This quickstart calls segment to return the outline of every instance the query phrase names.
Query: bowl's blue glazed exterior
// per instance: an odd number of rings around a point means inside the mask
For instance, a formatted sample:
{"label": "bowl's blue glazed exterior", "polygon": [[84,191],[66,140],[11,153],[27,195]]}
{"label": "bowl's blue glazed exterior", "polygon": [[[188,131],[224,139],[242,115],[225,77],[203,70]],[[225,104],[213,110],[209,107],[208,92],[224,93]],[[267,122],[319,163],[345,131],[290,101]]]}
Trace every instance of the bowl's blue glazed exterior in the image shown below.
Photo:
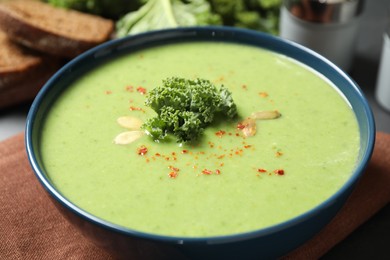
{"label": "bowl's blue glazed exterior", "polygon": [[[341,70],[323,57],[312,51],[297,44],[272,36],[258,32],[241,29],[222,27],[203,27],[201,28],[186,28],[157,31],[111,41],[88,51],[70,62],[55,74],[46,84],[36,98],[31,108],[27,119],[26,134],[26,148],[31,165],[38,179],[49,194],[55,204],[62,213],[68,219],[87,237],[100,246],[112,252],[122,258],[135,259],[275,259],[288,253],[312,237],[326,225],[335,215],[345,202],[362,174],[371,156],[375,140],[375,124],[371,110],[362,92],[353,80]],[[42,119],[50,108],[53,101],[73,80],[88,70],[112,58],[146,47],[170,43],[180,41],[225,41],[253,45],[286,55],[303,63],[327,77],[345,95],[352,107],[358,120],[361,141],[360,152],[356,168],[350,179],[330,198],[306,213],[288,221],[271,227],[246,233],[227,236],[198,238],[172,237],[143,233],[119,226],[100,219],[87,213],[74,205],[53,186],[40,160],[39,142]]]}

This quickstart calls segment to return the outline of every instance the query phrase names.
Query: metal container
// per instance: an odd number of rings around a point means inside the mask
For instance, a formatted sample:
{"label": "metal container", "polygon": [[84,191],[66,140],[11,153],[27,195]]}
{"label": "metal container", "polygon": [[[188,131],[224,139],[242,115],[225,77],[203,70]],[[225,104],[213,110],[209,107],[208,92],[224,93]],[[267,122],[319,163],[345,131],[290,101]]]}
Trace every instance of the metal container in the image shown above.
{"label": "metal container", "polygon": [[353,59],[355,46],[359,24],[359,19],[363,9],[364,0],[284,0],[281,8],[280,33],[281,37],[297,42],[321,54],[346,71],[350,70]]}
{"label": "metal container", "polygon": [[390,112],[390,7],[389,5],[387,16],[388,14],[386,29],[383,34],[383,43],[382,48],[379,68],[377,82],[375,95],[378,102],[381,106],[383,108]]}

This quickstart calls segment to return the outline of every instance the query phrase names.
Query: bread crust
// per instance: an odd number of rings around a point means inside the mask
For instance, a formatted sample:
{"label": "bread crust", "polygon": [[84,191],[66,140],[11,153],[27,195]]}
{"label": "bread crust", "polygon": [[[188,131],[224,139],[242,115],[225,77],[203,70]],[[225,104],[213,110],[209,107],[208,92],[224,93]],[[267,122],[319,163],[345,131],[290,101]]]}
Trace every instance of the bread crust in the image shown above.
{"label": "bread crust", "polygon": [[23,104],[21,103],[32,101],[39,91],[45,82],[50,76],[48,73],[46,76],[42,76],[34,81],[32,82],[25,81],[19,82],[15,88],[10,88],[6,90],[1,92],[0,99],[0,111],[4,109],[9,108],[13,106]]}
{"label": "bread crust", "polygon": [[35,74],[40,70],[43,65],[44,61],[44,57],[42,55],[21,46],[9,40],[9,39],[5,34],[0,31],[0,90],[8,88],[22,79],[27,77],[28,78]]}
{"label": "bread crust", "polygon": [[65,61],[76,56],[89,49],[109,39],[114,29],[113,21],[96,16],[53,7],[40,1],[16,0],[0,2],[0,110],[24,102],[31,101],[49,78],[63,65]]}
{"label": "bread crust", "polygon": [[56,63],[51,60],[47,62],[44,62],[44,66],[41,67],[36,73],[22,78],[5,89],[1,89],[0,96],[0,111],[7,108],[18,105],[25,102],[31,102],[35,98],[37,94],[45,83],[60,67],[60,63]]}
{"label": "bread crust", "polygon": [[[64,10],[52,7],[44,3],[32,1],[13,1],[0,4],[0,28],[13,40],[30,48],[57,56],[72,58],[93,47],[109,39],[114,29],[113,21],[75,11]],[[57,28],[52,23],[42,24],[35,22],[38,18],[42,18],[50,19],[54,17],[60,22],[62,18],[60,18],[68,15],[72,19],[71,23],[80,23],[75,26],[70,26],[68,31]],[[37,13],[36,9],[41,10],[41,14]],[[77,32],[78,28],[85,29]],[[84,30],[90,27],[90,30]],[[68,21],[64,20],[64,23]]]}

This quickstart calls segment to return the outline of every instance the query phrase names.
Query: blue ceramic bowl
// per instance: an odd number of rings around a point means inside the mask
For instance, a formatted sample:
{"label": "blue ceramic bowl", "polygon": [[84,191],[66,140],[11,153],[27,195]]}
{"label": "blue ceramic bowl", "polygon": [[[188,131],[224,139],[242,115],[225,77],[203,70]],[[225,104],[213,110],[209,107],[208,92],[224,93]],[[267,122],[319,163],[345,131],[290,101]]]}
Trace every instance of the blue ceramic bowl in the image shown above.
{"label": "blue ceramic bowl", "polygon": [[[202,28],[185,28],[151,32],[108,42],[90,50],[71,61],[50,79],[35,99],[28,116],[26,130],[26,148],[31,165],[37,177],[61,212],[88,237],[98,245],[104,248],[129,259],[173,259],[178,258],[201,259],[271,259],[279,257],[298,247],[322,229],[336,214],[352,191],[367,165],[373,150],[375,134],[375,125],[371,110],[362,92],[353,80],[341,70],[323,57],[308,49],[288,41],[262,33],[248,30],[219,27],[204,27]],[[76,78],[92,67],[114,57],[139,49],[157,45],[173,43],[180,41],[217,41],[236,42],[256,46],[286,55],[303,63],[324,75],[343,93],[352,106],[358,120],[361,141],[359,157],[356,168],[348,181],[332,196],[321,204],[304,214],[283,223],[263,229],[241,234],[216,237],[196,238],[170,237],[139,232],[113,224],[93,216],[74,205],[53,186],[41,162],[38,142],[42,120],[57,96]]]}

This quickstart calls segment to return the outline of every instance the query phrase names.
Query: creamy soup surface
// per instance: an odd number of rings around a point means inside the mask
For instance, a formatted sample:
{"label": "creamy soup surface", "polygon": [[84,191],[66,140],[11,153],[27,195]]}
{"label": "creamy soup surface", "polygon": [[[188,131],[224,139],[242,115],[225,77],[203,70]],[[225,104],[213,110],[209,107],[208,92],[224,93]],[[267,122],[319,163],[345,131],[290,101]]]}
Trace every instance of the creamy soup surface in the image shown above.
{"label": "creamy soup surface", "polygon": [[[277,224],[310,210],[334,194],[349,178],[355,166],[359,150],[359,132],[356,119],[350,106],[340,94],[322,77],[287,57],[254,47],[236,44],[203,42],[191,43],[181,43],[149,48],[117,58],[92,70],[75,82],[56,100],[43,125],[40,146],[43,165],[53,183],[64,196],[84,210],[102,219],[134,230],[173,236],[195,237],[224,235],[246,232]],[[119,134],[128,130],[116,123],[119,117],[130,116],[145,120],[155,115],[154,111],[144,105],[148,92],[168,77],[199,78],[208,79],[218,86],[222,84],[230,90],[238,109],[239,117],[234,121],[222,119],[208,127],[197,143],[180,145],[172,138],[165,142],[157,143],[146,135],[127,145],[114,144],[113,140]],[[240,121],[254,112],[274,109],[281,113],[281,118],[256,121],[256,136],[244,138],[237,126]]]}

